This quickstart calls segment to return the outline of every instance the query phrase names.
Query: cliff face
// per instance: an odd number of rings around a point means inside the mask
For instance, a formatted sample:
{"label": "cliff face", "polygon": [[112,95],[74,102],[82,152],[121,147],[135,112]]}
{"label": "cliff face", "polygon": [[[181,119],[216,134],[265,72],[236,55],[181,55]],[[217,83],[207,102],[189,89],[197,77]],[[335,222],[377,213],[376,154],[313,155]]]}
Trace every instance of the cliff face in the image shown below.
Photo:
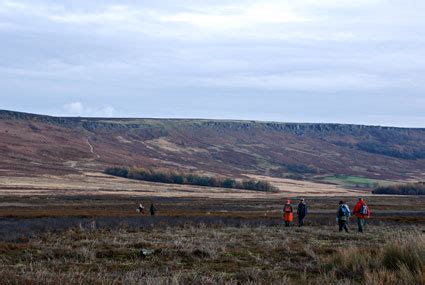
{"label": "cliff face", "polygon": [[100,170],[111,165],[126,165],[161,166],[233,175],[251,173],[283,177],[294,175],[309,177],[321,174],[346,174],[372,177],[400,179],[425,176],[425,129],[416,129],[334,124],[303,124],[268,122],[168,119],[78,118],[64,118],[38,115],[7,111],[0,111],[0,153],[1,157],[0,174],[32,175],[45,173],[50,174],[62,174],[79,171],[92,170]]}

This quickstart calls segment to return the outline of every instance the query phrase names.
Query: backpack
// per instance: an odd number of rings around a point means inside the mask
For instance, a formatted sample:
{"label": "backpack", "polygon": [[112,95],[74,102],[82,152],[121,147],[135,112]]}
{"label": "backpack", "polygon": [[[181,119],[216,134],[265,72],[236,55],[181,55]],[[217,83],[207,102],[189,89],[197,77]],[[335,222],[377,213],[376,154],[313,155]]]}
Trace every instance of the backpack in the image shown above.
{"label": "backpack", "polygon": [[349,212],[346,206],[346,204],[345,206],[344,204],[340,206],[338,210],[338,216],[342,217],[345,216],[349,216]]}
{"label": "backpack", "polygon": [[366,204],[362,204],[362,206],[360,208],[359,213],[362,215],[368,215],[368,208]]}
{"label": "backpack", "polygon": [[292,212],[292,208],[291,205],[285,205],[284,208],[284,212],[288,213],[291,212]]}

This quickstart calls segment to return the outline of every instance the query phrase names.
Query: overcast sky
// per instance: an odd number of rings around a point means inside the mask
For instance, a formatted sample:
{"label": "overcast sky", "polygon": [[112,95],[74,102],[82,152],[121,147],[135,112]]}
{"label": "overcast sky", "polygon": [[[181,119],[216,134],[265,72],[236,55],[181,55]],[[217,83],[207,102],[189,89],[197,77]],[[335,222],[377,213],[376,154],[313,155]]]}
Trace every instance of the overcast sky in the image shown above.
{"label": "overcast sky", "polygon": [[305,122],[326,122],[425,127],[425,0],[234,0],[230,1],[212,0],[179,1],[175,0],[141,1],[76,0],[70,1],[8,1],[0,0],[0,109],[6,109],[56,115],[77,116],[164,117],[242,119]]}

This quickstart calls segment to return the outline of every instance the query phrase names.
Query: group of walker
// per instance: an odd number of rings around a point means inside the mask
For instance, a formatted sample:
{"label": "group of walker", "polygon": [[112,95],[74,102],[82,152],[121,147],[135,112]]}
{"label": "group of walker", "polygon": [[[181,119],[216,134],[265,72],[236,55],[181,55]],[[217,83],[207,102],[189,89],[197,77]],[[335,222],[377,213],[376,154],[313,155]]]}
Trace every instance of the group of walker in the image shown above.
{"label": "group of walker", "polygon": [[[360,198],[354,208],[353,213],[357,219],[358,231],[363,232],[365,225],[365,220],[370,217],[371,213],[369,208],[363,198]],[[344,231],[348,233],[349,231],[348,227],[348,223],[351,213],[348,205],[344,201],[340,201],[337,211],[336,220],[338,224],[340,232]],[[301,227],[304,225],[304,220],[307,214],[307,206],[304,199],[300,199],[297,208],[297,214],[298,226]],[[283,219],[285,223],[285,227],[289,227],[293,220],[293,209],[291,205],[291,201],[288,199],[285,204],[283,208]]]}
{"label": "group of walker", "polygon": [[[363,232],[365,224],[365,219],[369,218],[371,214],[370,210],[368,206],[365,202],[363,198],[360,198],[354,208],[353,213],[357,219],[358,231]],[[344,201],[340,201],[337,211],[336,220],[338,224],[340,232],[344,231],[348,233],[349,231],[348,227],[348,223],[351,213],[348,205]],[[300,227],[304,226],[304,220],[308,212],[308,208],[305,202],[305,199],[301,198],[297,206],[297,216],[298,226]],[[283,219],[286,227],[290,226],[293,220],[293,215],[294,211],[290,200],[288,199],[285,204],[283,208]],[[145,215],[145,209],[141,202],[136,210],[140,215]],[[149,211],[151,216],[155,216],[157,210],[153,203],[150,204]]]}
{"label": "group of walker", "polygon": [[[144,215],[145,213],[145,209],[141,202],[136,210],[136,212],[140,214],[140,215]],[[152,202],[149,208],[149,211],[151,216],[155,216],[157,210],[153,203]]]}

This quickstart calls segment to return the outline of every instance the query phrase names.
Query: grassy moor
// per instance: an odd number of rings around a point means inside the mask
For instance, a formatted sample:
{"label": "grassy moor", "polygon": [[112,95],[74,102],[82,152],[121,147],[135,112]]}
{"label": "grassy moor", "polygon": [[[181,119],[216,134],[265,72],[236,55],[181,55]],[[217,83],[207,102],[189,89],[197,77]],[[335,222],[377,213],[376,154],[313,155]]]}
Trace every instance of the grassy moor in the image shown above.
{"label": "grassy moor", "polygon": [[[324,124],[296,124],[244,121],[64,118],[0,111],[0,151],[2,159],[0,172],[0,284],[374,284],[425,284],[425,200],[422,191],[425,163],[422,153],[425,149],[425,131],[420,129]],[[348,224],[350,233],[339,233],[336,218],[339,201],[344,199],[352,210],[359,196],[365,198],[372,212],[363,233],[357,232],[356,217],[350,217]],[[289,198],[295,210],[293,225],[285,228],[282,218],[283,203]],[[308,211],[304,227],[297,227],[296,205],[301,197],[306,199]],[[136,210],[140,203],[146,208],[142,216]],[[156,208],[155,216],[150,216],[150,204]],[[376,144],[382,145],[382,150],[375,149]]]}

